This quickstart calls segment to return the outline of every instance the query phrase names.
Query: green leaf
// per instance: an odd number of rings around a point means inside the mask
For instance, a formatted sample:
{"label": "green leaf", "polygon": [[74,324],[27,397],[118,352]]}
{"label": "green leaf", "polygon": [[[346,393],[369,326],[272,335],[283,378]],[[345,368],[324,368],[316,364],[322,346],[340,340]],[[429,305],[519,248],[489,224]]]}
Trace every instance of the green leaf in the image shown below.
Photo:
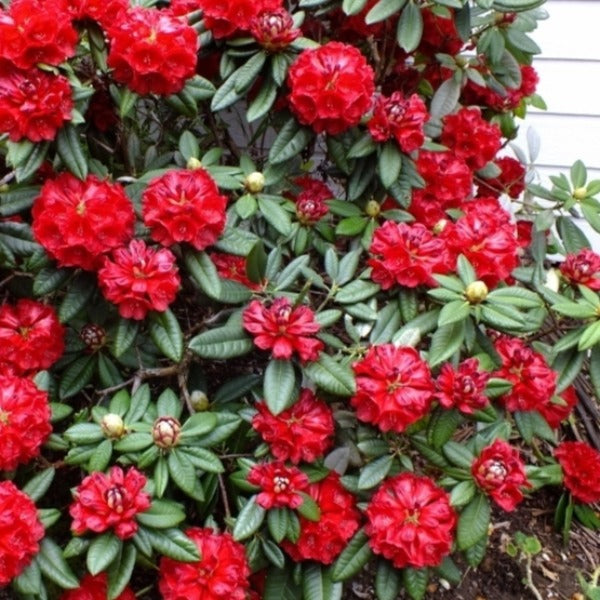
{"label": "green leaf", "polygon": [[42,585],[41,572],[37,561],[33,560],[21,574],[13,580],[13,585],[17,592],[27,595],[36,596],[41,596]]}
{"label": "green leaf", "polygon": [[379,285],[372,282],[358,279],[356,279],[338,291],[335,297],[336,302],[343,304],[353,304],[367,299],[371,297],[381,289]]}
{"label": "green leaf", "polygon": [[450,496],[450,504],[455,507],[463,506],[469,503],[473,498],[476,492],[477,488],[472,480],[466,480],[458,483],[452,490]]}
{"label": "green leaf", "polygon": [[457,545],[460,550],[465,550],[472,547],[481,540],[487,536],[490,520],[491,512],[490,503],[487,497],[483,493],[478,493],[472,501],[465,508],[460,515],[457,527]]}
{"label": "green leaf", "polygon": [[363,529],[360,529],[348,543],[333,565],[332,570],[332,579],[335,581],[344,581],[356,575],[371,558],[373,555],[369,543],[369,539]]}
{"label": "green leaf", "polygon": [[287,508],[271,508],[267,514],[267,525],[270,534],[277,543],[280,543],[286,535],[289,521],[289,512]]}
{"label": "green leaf", "polygon": [[343,0],[342,9],[345,14],[349,16],[355,15],[361,12],[361,10],[367,5],[367,0]]}
{"label": "green leaf", "polygon": [[45,494],[51,485],[55,475],[55,469],[51,467],[45,469],[29,480],[27,484],[22,488],[22,492],[28,495],[34,502],[38,502]]}
{"label": "green leaf", "polygon": [[352,396],[355,392],[355,383],[354,376],[350,368],[337,362],[335,359],[328,355],[322,353],[318,361],[309,364],[303,367],[305,374],[321,388],[329,393],[340,396]]}
{"label": "green leaf", "polygon": [[139,330],[139,323],[140,322],[128,319],[120,318],[118,323],[113,345],[113,353],[115,357],[119,357],[129,350],[134,342]]}
{"label": "green leaf", "polygon": [[379,176],[383,185],[387,189],[399,179],[402,163],[402,157],[398,148],[394,142],[387,142],[383,147],[378,158],[378,166]]}
{"label": "green leaf", "polygon": [[222,291],[222,283],[214,264],[206,252],[201,252],[189,250],[184,253],[184,262],[193,280],[206,295],[214,299],[219,299]]}
{"label": "green leaf", "polygon": [[368,12],[365,18],[365,23],[368,25],[379,22],[398,12],[403,7],[407,0],[379,0]]}
{"label": "green leaf", "polygon": [[372,137],[369,133],[365,133],[351,146],[348,152],[347,157],[349,159],[354,158],[358,158],[369,155],[375,152],[377,148],[377,146]]}
{"label": "green leaf", "polygon": [[557,228],[564,247],[567,253],[575,254],[580,250],[586,248],[591,248],[590,243],[585,235],[577,225],[573,221],[571,217],[559,217],[557,220]]}
{"label": "green leaf", "polygon": [[132,544],[125,544],[123,547],[120,560],[113,564],[108,573],[108,600],[115,600],[124,590],[131,579],[136,560],[137,554],[136,547]]}
{"label": "green leaf", "polygon": [[440,118],[452,112],[456,106],[460,97],[461,89],[460,83],[453,77],[442,83],[433,96],[431,103],[430,113],[432,117]]}
{"label": "green leaf", "polygon": [[248,107],[246,114],[246,118],[248,122],[252,122],[266,115],[271,109],[277,97],[278,88],[275,82],[269,77],[262,85],[258,93]]}
{"label": "green leaf", "polygon": [[578,349],[582,351],[586,350],[594,346],[600,342],[600,321],[596,321],[596,322],[589,326],[585,328],[579,340],[578,345]]}
{"label": "green leaf", "polygon": [[428,358],[429,364],[433,367],[438,365],[448,359],[460,349],[465,335],[465,321],[459,321],[457,322],[439,327],[432,337]]}
{"label": "green leaf", "polygon": [[296,390],[296,379],[293,365],[290,361],[273,359],[269,362],[265,371],[264,381],[263,385],[265,401],[271,413],[277,415],[292,406],[295,401],[297,395]]}
{"label": "green leaf", "polygon": [[183,453],[176,449],[170,451],[167,461],[169,470],[169,474],[177,486],[187,494],[193,496],[196,484],[197,477],[195,469],[192,463]]}
{"label": "green leaf", "polygon": [[79,582],[66,562],[63,556],[60,548],[54,541],[47,537],[40,542],[40,551],[36,559],[43,574],[49,579],[64,589],[74,589],[79,587]]}
{"label": "green leaf", "polygon": [[86,273],[81,273],[74,278],[70,284],[68,289],[58,311],[59,318],[62,323],[66,323],[72,318],[76,316],[89,302],[93,295],[95,290],[95,282],[93,277]]}
{"label": "green leaf", "polygon": [[183,157],[186,162],[191,158],[199,158],[200,154],[200,150],[197,138],[191,131],[187,130],[180,135],[178,146],[179,150]]}
{"label": "green leaf", "polygon": [[316,522],[320,520],[321,516],[321,512],[319,506],[314,499],[304,492],[300,492],[301,497],[302,495],[303,500],[302,504],[297,508],[298,513],[308,520]]}
{"label": "green leaf", "polygon": [[279,568],[283,568],[285,565],[285,556],[280,548],[272,540],[262,538],[261,541],[261,546],[264,553],[268,560],[274,565]]}
{"label": "green leaf", "polygon": [[397,569],[387,560],[379,559],[377,566],[375,581],[375,588],[378,600],[396,600],[400,592],[401,580],[401,572]]}
{"label": "green leaf", "polygon": [[281,234],[284,236],[290,235],[292,228],[290,214],[282,208],[280,204],[268,198],[263,195],[259,195],[257,199],[260,212],[268,223]]}
{"label": "green leaf", "polygon": [[236,81],[234,73],[226,80],[223,83],[216,91],[212,98],[210,107],[212,112],[216,112],[224,109],[230,106],[239,100],[243,96],[243,92],[236,92],[235,87]]}
{"label": "green leaf", "polygon": [[252,496],[246,503],[238,515],[233,531],[233,536],[236,541],[241,541],[248,538],[258,530],[264,521],[266,514],[266,510],[256,503],[256,496]]}
{"label": "green leaf", "polygon": [[276,138],[273,142],[269,154],[269,161],[273,164],[278,164],[284,162],[297,155],[302,151],[312,137],[312,133],[308,129],[300,127],[294,118],[291,118],[282,128]]}
{"label": "green leaf", "polygon": [[181,562],[198,562],[201,558],[194,542],[178,529],[154,530],[145,528],[138,530],[138,534],[143,531],[142,535],[146,536],[151,546],[160,554]]}
{"label": "green leaf", "polygon": [[303,598],[307,600],[341,600],[343,588],[342,583],[334,582],[331,575],[331,570],[321,565],[313,563],[308,563],[304,566],[302,576]]}
{"label": "green leaf", "polygon": [[86,179],[88,172],[88,166],[85,153],[81,143],[80,137],[76,127],[71,125],[65,125],[58,133],[56,140],[57,150],[61,159],[71,173],[82,180]]}
{"label": "green leaf", "polygon": [[216,454],[206,449],[193,446],[189,446],[181,450],[197,469],[201,469],[203,471],[211,473],[221,473],[225,471],[224,467]]}
{"label": "green leaf", "polygon": [[444,305],[441,310],[438,319],[438,327],[446,326],[455,323],[459,321],[463,321],[469,317],[471,311],[471,307],[469,303],[463,299],[459,300],[456,300]]}
{"label": "green leaf", "polygon": [[403,50],[409,53],[417,48],[421,40],[423,32],[423,17],[419,6],[411,0],[404,8],[398,22],[396,38],[399,45]]}
{"label": "green leaf", "polygon": [[235,81],[234,88],[236,92],[240,94],[244,92],[254,83],[266,60],[267,56],[266,52],[261,50],[252,56],[245,64],[238,68],[232,76]]}
{"label": "green leaf", "polygon": [[111,563],[116,559],[120,552],[122,547],[122,542],[114,533],[110,532],[101,535],[92,540],[87,553],[86,562],[87,568],[91,575],[96,575],[106,570]]}
{"label": "green leaf", "polygon": [[83,356],[72,362],[62,375],[59,385],[59,396],[62,401],[75,395],[89,383],[93,374],[96,361],[96,356]]}
{"label": "green leaf", "polygon": [[362,467],[358,481],[358,489],[363,490],[372,488],[379,484],[388,474],[392,466],[393,460],[393,456],[389,455],[385,455],[376,459]]}
{"label": "green leaf", "polygon": [[453,464],[470,472],[471,466],[475,458],[471,451],[469,450],[463,445],[453,441],[448,441],[442,448],[443,453]]}
{"label": "green leaf", "polygon": [[191,437],[194,437],[205,434],[213,430],[217,424],[217,418],[214,413],[206,412],[199,412],[189,417],[183,425],[181,429],[181,441],[185,440]]}
{"label": "green leaf", "polygon": [[38,170],[44,161],[46,157],[49,147],[49,142],[42,142],[34,145],[30,154],[28,154],[27,159],[16,167],[15,171],[16,179],[18,183],[25,181],[34,175]]}
{"label": "green leaf", "polygon": [[191,339],[189,343],[189,349],[203,358],[220,359],[220,360],[244,355],[251,351],[253,347],[253,342],[240,327],[232,326],[226,326],[207,331]]}
{"label": "green leaf", "polygon": [[169,308],[162,313],[152,312],[150,316],[150,326],[149,331],[152,339],[156,345],[166,357],[177,363],[180,362],[183,356],[183,335],[178,320]]}
{"label": "green leaf", "polygon": [[88,470],[91,472],[101,472],[105,470],[109,464],[113,448],[111,440],[106,439],[99,444],[92,455],[88,464]]}
{"label": "green leaf", "polygon": [[43,296],[59,289],[69,279],[70,275],[69,271],[66,269],[56,269],[53,267],[48,267],[42,269],[35,277],[33,285],[33,292],[35,296]]}
{"label": "green leaf", "polygon": [[164,529],[174,527],[186,519],[186,515],[181,506],[171,501],[155,499],[147,510],[138,514],[136,518],[141,525],[155,529]]}
{"label": "green leaf", "polygon": [[427,568],[419,569],[409,567],[403,570],[403,580],[404,586],[409,595],[412,600],[421,600],[425,597],[429,576],[429,571]]}

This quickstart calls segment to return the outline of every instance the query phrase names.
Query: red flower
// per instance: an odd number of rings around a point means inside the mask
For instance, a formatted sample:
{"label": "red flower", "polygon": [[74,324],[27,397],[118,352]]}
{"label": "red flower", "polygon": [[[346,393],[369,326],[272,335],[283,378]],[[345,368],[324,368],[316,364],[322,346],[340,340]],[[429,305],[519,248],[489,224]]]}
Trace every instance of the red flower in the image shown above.
{"label": "red flower", "polygon": [[184,532],[195,544],[201,557],[200,561],[193,563],[178,562],[167,557],[161,558],[159,568],[159,590],[164,600],[245,600],[249,587],[248,577],[250,573],[243,545],[234,541],[229,533],[219,534],[210,529],[193,527]]}
{"label": "red flower", "polygon": [[63,9],[60,0],[12,0],[6,13],[0,12],[0,56],[21,69],[29,69],[39,63],[57,65],[74,55],[78,37],[77,33],[72,26],[69,14]]}
{"label": "red flower", "polygon": [[51,412],[49,407],[47,393],[40,390],[29,379],[11,376],[0,376],[0,470],[14,470],[18,464],[26,463],[39,455],[41,446],[53,429],[50,423]]}
{"label": "red flower", "polygon": [[288,467],[282,462],[271,462],[254,465],[248,474],[247,479],[252,485],[259,486],[261,490],[256,499],[257,503],[265,509],[288,507],[292,509],[298,508],[303,502],[303,498],[300,492],[307,488],[309,481],[307,476],[296,467]]}
{"label": "red flower", "polygon": [[439,53],[454,55],[458,54],[464,44],[459,35],[454,22],[454,10],[448,9],[451,13],[449,17],[441,16],[429,8],[421,10],[423,21],[423,34],[418,48],[418,52],[432,56]]}
{"label": "red flower", "polygon": [[506,336],[502,336],[495,342],[495,348],[502,361],[502,367],[493,373],[493,377],[508,379],[513,385],[512,389],[500,398],[507,410],[511,411],[524,411],[539,410],[541,406],[547,404],[554,394],[556,388],[557,374],[548,365],[542,355],[528,347],[521,339]]}
{"label": "red flower", "polygon": [[326,478],[309,486],[308,493],[320,508],[320,519],[312,522],[300,515],[300,536],[295,544],[285,539],[281,544],[282,548],[289,554],[294,561],[314,560],[323,564],[331,564],[345,547],[348,540],[352,537],[359,527],[360,514],[356,508],[354,496],[342,486],[337,473],[331,472]]}
{"label": "red flower", "polygon": [[479,362],[474,358],[469,358],[458,365],[457,371],[448,363],[443,365],[436,381],[436,398],[444,408],[456,408],[464,414],[473,414],[474,411],[483,409],[489,403],[484,391],[491,374],[478,370]]}
{"label": "red flower", "polygon": [[138,525],[135,518],[137,514],[146,510],[150,507],[150,496],[142,490],[146,483],[146,477],[132,466],[125,474],[119,466],[111,467],[109,474],[95,472],[85,478],[75,491],[75,499],[68,510],[73,520],[71,528],[76,535],[80,535],[90,530],[96,533],[101,533],[112,528],[117,536],[121,539],[131,538],[137,531]]}
{"label": "red flower", "polygon": [[400,92],[395,92],[388,98],[380,95],[376,97],[373,116],[368,123],[369,132],[375,141],[382,142],[394,138],[403,152],[409,153],[421,147],[425,139],[423,128],[429,117],[426,107],[422,99],[416,93],[407,98]]}
{"label": "red flower", "polygon": [[95,21],[105,28],[111,27],[111,25],[127,18],[126,13],[129,7],[129,0],[66,0],[69,13],[74,20],[81,20],[87,18]]}
{"label": "red flower", "polygon": [[493,159],[501,147],[501,131],[498,125],[490,123],[483,119],[478,109],[464,107],[455,113],[444,117],[441,138],[441,142],[452,150],[457,157],[463,159],[472,170],[477,170],[482,168]]}
{"label": "red flower", "polygon": [[366,509],[367,523],[365,530],[369,537],[369,543],[373,551],[392,561],[396,568],[410,567],[419,568],[439,565],[451,549],[457,516],[450,504],[448,494],[427,477],[419,477],[410,472],[406,472],[386,480],[380,485]]}
{"label": "red flower", "polygon": [[289,98],[291,109],[300,122],[311,127],[318,133],[338,134],[358,124],[363,115],[369,110],[374,89],[374,72],[358,49],[353,46],[337,42],[329,42],[319,48],[304,50],[290,68],[288,74],[288,81],[291,92]]}
{"label": "red flower", "polygon": [[245,257],[230,254],[213,252],[210,257],[216,268],[218,273],[221,278],[233,280],[238,282],[252,290],[257,290],[262,289],[260,285],[251,281],[246,274],[246,264],[247,262]]}
{"label": "red flower", "polygon": [[[80,587],[76,589],[67,591],[61,596],[61,600],[104,600],[108,597],[107,590],[108,584],[106,572],[93,576],[87,573],[80,582]],[[115,600],[135,600],[136,596],[130,588],[126,587],[124,591]]]}
{"label": "red flower", "polygon": [[347,15],[340,9],[335,9],[330,14],[331,21],[330,31],[335,34],[336,38],[352,44],[357,42],[357,38],[367,38],[372,35],[375,39],[381,38],[385,31],[386,25],[389,26],[397,22],[397,15],[393,15],[389,18],[369,25],[366,24],[366,16],[375,5],[377,4],[378,0],[368,0],[360,12],[354,15]]}
{"label": "red flower", "polygon": [[38,69],[20,70],[4,64],[0,64],[0,133],[8,133],[11,141],[16,142],[26,139],[33,142],[53,140],[65,121],[70,120],[73,107],[72,94],[68,80],[64,77],[51,74]]}
{"label": "red flower", "polygon": [[444,240],[435,237],[423,224],[410,225],[388,221],[375,230],[369,251],[374,257],[368,260],[368,265],[372,267],[371,279],[386,290],[396,284],[412,288],[422,285],[432,286],[436,285],[431,275],[438,273],[447,273],[450,269],[450,258]]}
{"label": "red flower", "polygon": [[121,317],[142,320],[151,309],[163,313],[175,299],[180,283],[180,278],[173,253],[166,248],[158,249],[148,248],[143,240],[132,240],[127,247],[117,249],[113,253],[113,261],[105,256],[103,265],[98,274],[100,287],[105,297],[119,307]]}
{"label": "red flower", "polygon": [[500,168],[501,172],[497,177],[489,179],[482,179],[478,180],[478,195],[497,198],[503,193],[514,199],[518,198],[525,188],[525,169],[519,161],[506,155],[505,157],[498,158],[493,162]]}
{"label": "red flower", "polygon": [[418,351],[411,347],[397,347],[392,344],[371,346],[365,357],[352,365],[356,378],[356,393],[351,399],[351,404],[355,409],[360,420],[377,425],[383,431],[402,432],[411,424],[425,416],[430,408],[435,390],[428,364],[419,357]]}
{"label": "red flower", "polygon": [[580,250],[577,254],[568,254],[565,260],[560,267],[561,274],[570,284],[582,284],[593,290],[600,290],[600,256],[589,249],[585,248]]}
{"label": "red flower", "polygon": [[280,461],[291,460],[295,465],[303,461],[311,463],[324,454],[331,446],[334,430],[334,423],[331,410],[325,402],[317,398],[312,391],[302,388],[298,401],[290,408],[277,415],[272,415],[265,403],[256,403],[257,412],[252,421],[252,426],[269,446],[272,454]]}
{"label": "red flower", "polygon": [[545,402],[538,405],[536,409],[553,429],[557,429],[563,420],[567,419],[578,402],[578,397],[574,387],[570,386],[559,394],[553,396]]}
{"label": "red flower", "polygon": [[181,242],[188,242],[198,250],[202,250],[215,243],[225,226],[225,213],[227,197],[220,195],[215,180],[202,168],[193,170],[172,170],[151,181],[142,196],[142,202],[144,223],[150,228],[152,238],[166,247]]}
{"label": "red flower", "polygon": [[325,202],[333,198],[334,194],[326,184],[319,180],[306,176],[294,178],[294,183],[300,187],[302,191],[295,197],[297,219],[304,225],[312,225],[321,219],[329,212],[329,208]]}
{"label": "red flower", "polygon": [[195,31],[184,19],[153,8],[134,7],[127,12],[126,16],[114,22],[109,29],[110,49],[107,65],[113,70],[112,75],[115,81],[125,85],[133,91],[143,95],[151,94],[170,95],[182,90],[187,80],[194,76],[197,62],[198,39]]}
{"label": "red flower", "polygon": [[532,487],[526,478],[525,466],[517,449],[512,447],[503,440],[497,439],[490,445],[484,448],[476,459],[472,462],[471,472],[478,486],[483,490],[505,511],[513,511],[523,499],[522,487]]}
{"label": "red flower", "polygon": [[17,374],[26,374],[51,367],[64,353],[64,327],[60,324],[53,308],[38,302],[28,299],[20,299],[15,306],[4,304],[0,307],[0,362],[9,364]]}
{"label": "red flower", "polygon": [[243,313],[243,325],[245,329],[254,335],[254,344],[264,350],[272,349],[272,358],[289,360],[295,351],[303,362],[317,360],[320,352],[324,346],[323,342],[313,337],[320,329],[312,310],[305,306],[293,307],[290,301],[286,298],[276,298],[268,309],[264,304],[257,300],[252,301]]}
{"label": "red flower", "polygon": [[284,49],[292,43],[301,33],[300,29],[295,28],[293,20],[289,12],[282,8],[272,10],[265,10],[261,12],[250,21],[250,32],[260,46],[264,47],[268,52],[278,52]]}
{"label": "red flower", "polygon": [[0,481],[0,566],[0,586],[4,586],[21,573],[30,563],[39,550],[39,540],[44,537],[44,528],[40,522],[35,505],[29,496],[22,492],[10,481]]}
{"label": "red flower", "polygon": [[121,246],[131,238],[134,229],[135,215],[132,204],[119,184],[103,181],[91,174],[83,181],[68,173],[63,173],[53,180],[46,181],[34,203],[32,211],[33,221],[33,232],[36,238],[51,256],[62,266],[80,267],[87,270],[96,270],[103,262],[103,255]]}
{"label": "red flower", "polygon": [[600,471],[600,452],[583,442],[576,441],[572,442],[566,442],[560,443],[554,453],[562,469],[564,486],[569,490],[575,499],[584,503],[594,503],[600,501],[600,479],[598,475]]}

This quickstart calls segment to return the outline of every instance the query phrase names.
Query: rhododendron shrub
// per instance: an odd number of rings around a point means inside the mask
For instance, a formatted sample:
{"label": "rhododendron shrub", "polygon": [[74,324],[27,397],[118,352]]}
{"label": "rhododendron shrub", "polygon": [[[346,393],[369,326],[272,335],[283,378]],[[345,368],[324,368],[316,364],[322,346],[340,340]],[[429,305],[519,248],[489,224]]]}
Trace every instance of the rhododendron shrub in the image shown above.
{"label": "rhododendron shrub", "polygon": [[600,396],[600,258],[571,214],[599,229],[600,188],[579,161],[544,188],[523,150],[514,141],[530,106],[542,107],[530,35],[544,14],[535,0],[448,0],[427,2],[379,0],[167,0],[131,3],[125,0],[5,0],[0,13],[0,585],[14,598],[130,600],[134,595],[179,600],[327,600],[354,595],[353,576],[372,577],[376,597],[421,599],[439,576],[451,583],[482,561],[501,511],[518,511],[546,485],[563,489],[555,520],[566,539],[572,518],[596,528],[599,449],[593,446],[593,392]]}

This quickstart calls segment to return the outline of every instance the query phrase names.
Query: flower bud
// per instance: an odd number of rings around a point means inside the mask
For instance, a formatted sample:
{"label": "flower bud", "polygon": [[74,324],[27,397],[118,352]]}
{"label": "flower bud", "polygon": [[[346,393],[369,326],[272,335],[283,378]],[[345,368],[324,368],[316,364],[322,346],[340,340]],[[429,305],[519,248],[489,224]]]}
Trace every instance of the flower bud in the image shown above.
{"label": "flower bud", "polygon": [[448,222],[446,219],[441,219],[434,225],[433,230],[433,234],[437,235],[441,234],[445,228]]}
{"label": "flower bud", "polygon": [[209,407],[209,401],[207,395],[203,391],[199,390],[194,390],[190,396],[191,405],[193,409],[197,412],[206,411]]}
{"label": "flower bud", "polygon": [[579,201],[585,199],[585,198],[587,194],[587,188],[585,187],[577,187],[573,192],[573,198]]}
{"label": "flower bud", "polygon": [[176,418],[169,416],[158,417],[154,423],[152,433],[154,443],[159,447],[165,449],[169,449],[176,446],[178,444],[181,432],[181,427],[180,423]]}
{"label": "flower bud", "polygon": [[244,181],[244,185],[248,192],[254,194],[262,192],[265,186],[265,178],[263,173],[255,171],[251,173],[246,177]]}
{"label": "flower bud", "polygon": [[186,165],[188,169],[193,170],[199,169],[203,167],[203,166],[200,160],[195,157],[190,157],[188,160]]}
{"label": "flower bud", "polygon": [[378,202],[374,200],[370,200],[366,205],[365,210],[366,214],[373,219],[379,215],[381,211],[381,207]]}
{"label": "flower bud", "polygon": [[465,296],[470,304],[476,304],[481,302],[485,300],[488,294],[488,286],[482,281],[478,280],[471,283],[466,287],[465,292]]}
{"label": "flower bud", "polygon": [[122,486],[115,486],[108,489],[105,494],[105,498],[107,506],[119,514],[123,512],[126,494]]}
{"label": "flower bud", "polygon": [[555,292],[558,292],[560,285],[560,279],[558,271],[555,269],[551,269],[547,272],[545,281],[544,286],[550,289]]}
{"label": "flower bud", "polygon": [[126,432],[124,423],[122,418],[120,415],[113,413],[107,413],[102,419],[100,425],[105,436],[110,439],[120,439]]}
{"label": "flower bud", "polygon": [[271,52],[277,52],[289,46],[300,34],[300,30],[294,27],[294,22],[292,16],[284,9],[269,11],[263,11],[251,21],[250,26],[251,33],[260,46]]}
{"label": "flower bud", "polygon": [[107,338],[106,331],[98,325],[94,324],[87,324],[81,329],[79,337],[93,353],[103,347],[106,343]]}

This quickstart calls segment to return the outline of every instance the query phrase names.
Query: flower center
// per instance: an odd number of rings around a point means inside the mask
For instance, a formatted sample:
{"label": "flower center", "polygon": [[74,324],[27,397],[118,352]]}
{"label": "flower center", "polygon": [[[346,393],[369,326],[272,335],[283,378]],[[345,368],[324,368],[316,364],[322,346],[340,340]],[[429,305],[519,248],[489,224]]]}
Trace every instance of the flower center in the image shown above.
{"label": "flower center", "polygon": [[10,413],[1,409],[0,410],[0,425],[8,425],[9,421]]}
{"label": "flower center", "polygon": [[31,329],[32,328],[23,326],[18,328],[18,332],[24,339],[28,339]]}
{"label": "flower center", "polygon": [[419,521],[420,513],[418,509],[413,509],[415,510],[409,510],[405,511],[404,524],[409,524],[418,525]]}
{"label": "flower center", "polygon": [[123,512],[124,508],[125,492],[122,486],[114,486],[106,491],[105,495],[105,499],[108,506],[113,510],[119,514]]}
{"label": "flower center", "polygon": [[274,488],[275,493],[279,493],[284,492],[288,488],[290,483],[289,478],[277,475],[273,478]]}
{"label": "flower center", "polygon": [[486,475],[486,479],[497,479],[504,480],[507,474],[507,469],[505,465],[501,462],[497,460],[491,460],[486,465],[486,469],[487,473]]}

